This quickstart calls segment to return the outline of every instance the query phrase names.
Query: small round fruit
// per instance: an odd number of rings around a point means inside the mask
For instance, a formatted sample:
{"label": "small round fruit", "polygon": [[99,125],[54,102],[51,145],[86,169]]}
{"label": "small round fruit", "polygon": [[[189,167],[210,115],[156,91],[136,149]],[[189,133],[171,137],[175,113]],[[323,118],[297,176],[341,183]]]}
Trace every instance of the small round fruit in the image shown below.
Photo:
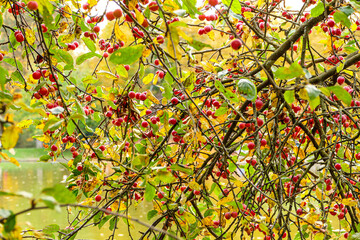
{"label": "small round fruit", "polygon": [[130,70],[130,66],[128,65],[124,65],[124,67],[128,72]]}
{"label": "small round fruit", "polygon": [[158,37],[156,38],[158,43],[160,44],[164,43],[164,37],[162,35],[158,35],[160,36],[156,36]]}
{"label": "small round fruit", "polygon": [[121,17],[123,14],[121,10],[122,9],[118,9],[114,10],[113,14],[115,17],[116,18],[121,18]]}
{"label": "small round fruit", "polygon": [[93,98],[89,95],[88,94],[85,98],[86,101],[90,102],[92,99]]}
{"label": "small round fruit", "polygon": [[17,42],[23,42],[24,41],[24,37],[22,33],[20,33],[15,36]]}
{"label": "small round fruit", "polygon": [[339,76],[337,79],[337,83],[340,85],[341,85],[345,82],[345,78],[343,76]]}
{"label": "small round fruit", "polygon": [[232,212],[231,215],[233,218],[237,218],[238,217],[238,213],[236,212]]}
{"label": "small round fruit", "polygon": [[177,122],[177,120],[173,118],[170,118],[169,121],[168,121],[170,125],[175,125]]}
{"label": "small round fruit", "polygon": [[209,5],[214,6],[218,5],[218,0],[209,0]]}
{"label": "small round fruit", "polygon": [[38,3],[35,1],[29,1],[27,5],[27,7],[30,9],[28,10],[36,11],[38,8]]}
{"label": "small round fruit", "polygon": [[96,203],[97,202],[100,202],[102,198],[100,195],[97,195],[95,198]]}
{"label": "small round fruit", "polygon": [[224,213],[225,219],[229,220],[231,217],[231,213],[229,212],[227,212],[225,214]]}
{"label": "small round fruit", "polygon": [[48,95],[48,89],[46,87],[42,87],[39,91],[39,93],[43,96],[44,96]]}
{"label": "small round fruit", "polygon": [[341,163],[336,163],[334,167],[335,167],[336,170],[341,170],[342,168],[340,164]]}
{"label": "small round fruit", "polygon": [[83,170],[83,166],[82,165],[78,165],[77,168],[77,170],[81,172]]}
{"label": "small round fruit", "polygon": [[231,42],[230,46],[231,44],[232,49],[237,50],[239,50],[241,48],[242,44],[240,40],[239,39],[235,39]]}
{"label": "small round fruit", "polygon": [[173,97],[171,100],[171,102],[173,105],[177,105],[179,103],[179,99],[177,97]]}
{"label": "small round fruit", "polygon": [[106,17],[108,21],[111,21],[115,19],[114,12],[111,11],[106,13]]}
{"label": "small round fruit", "polygon": [[93,31],[96,33],[100,32],[100,27],[98,26],[94,26]]}
{"label": "small round fruit", "polygon": [[56,145],[52,145],[51,147],[51,151],[53,151],[54,152],[58,150],[58,147]]}
{"label": "small round fruit", "polygon": [[249,150],[251,150],[255,148],[255,143],[251,142],[249,142],[248,145],[247,145]]}
{"label": "small round fruit", "polygon": [[158,192],[157,195],[159,199],[165,198],[164,197],[164,196],[162,192]]}
{"label": "small round fruit", "polygon": [[158,3],[157,5],[156,1],[152,1],[154,2],[150,2],[148,6],[149,6],[150,11],[157,11],[159,8]]}
{"label": "small round fruit", "polygon": [[147,121],[144,121],[141,123],[142,127],[147,128],[149,125]]}
{"label": "small round fruit", "polygon": [[128,97],[132,99],[134,99],[136,95],[137,94],[133,91],[131,91],[128,93]]}
{"label": "small round fruit", "polygon": [[103,145],[102,145],[98,148],[102,151],[105,151],[106,147]]}

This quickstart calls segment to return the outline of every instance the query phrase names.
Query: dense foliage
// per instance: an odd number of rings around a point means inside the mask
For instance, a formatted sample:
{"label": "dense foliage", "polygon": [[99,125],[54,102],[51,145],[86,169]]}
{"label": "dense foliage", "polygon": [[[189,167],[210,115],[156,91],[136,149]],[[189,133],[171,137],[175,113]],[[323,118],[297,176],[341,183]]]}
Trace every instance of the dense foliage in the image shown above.
{"label": "dense foliage", "polygon": [[[359,171],[360,167],[359,126],[360,89],[358,82],[360,59],[358,36],[360,3],[355,0],[305,1],[300,11],[288,8],[285,0],[240,1],[236,0],[211,0],[204,2],[192,0],[159,0],[89,1],[81,3],[76,0],[41,0],[21,2],[0,0],[0,79],[2,111],[27,111],[38,117],[15,123],[6,117],[2,121],[2,149],[13,149],[21,130],[33,125],[44,134],[33,137],[42,141],[49,152],[39,160],[52,162],[64,158],[63,151],[70,150],[73,156],[64,165],[71,173],[67,179],[67,190],[62,184],[46,189],[38,197],[25,193],[0,192],[0,196],[18,196],[30,201],[32,207],[15,212],[0,208],[0,239],[20,239],[24,236],[38,238],[74,239],[77,233],[95,225],[101,227],[107,222],[112,234],[109,238],[113,240],[116,232],[133,235],[140,239],[214,239],[253,238],[330,239],[345,238],[360,239]],[[17,215],[44,208],[71,208],[81,210],[68,226],[46,225],[42,231],[23,231],[16,223]],[[148,223],[130,217],[128,210],[144,201],[152,202],[154,208],[147,213]],[[135,229],[116,229],[121,217],[128,224],[142,224],[149,228],[141,233]],[[17,160],[1,151],[1,158],[18,164]],[[27,105],[21,98],[33,98]]]}

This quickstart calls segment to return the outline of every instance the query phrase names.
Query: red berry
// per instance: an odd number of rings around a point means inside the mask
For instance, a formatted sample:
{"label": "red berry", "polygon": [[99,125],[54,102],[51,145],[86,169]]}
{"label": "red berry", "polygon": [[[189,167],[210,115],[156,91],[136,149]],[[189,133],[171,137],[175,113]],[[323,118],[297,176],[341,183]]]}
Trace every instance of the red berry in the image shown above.
{"label": "red berry", "polygon": [[94,26],[93,31],[96,33],[100,32],[100,27],[98,26]]}
{"label": "red berry", "polygon": [[106,147],[103,145],[102,145],[98,148],[102,151],[105,151]]}
{"label": "red berry", "polygon": [[88,94],[85,98],[86,101],[90,102],[92,99],[93,98],[89,95]]}
{"label": "red berry", "polygon": [[231,213],[229,212],[227,212],[225,214],[224,213],[225,219],[229,220],[231,217]]}
{"label": "red berry", "polygon": [[158,192],[157,195],[159,199],[165,198],[164,197],[164,196],[162,192]]}
{"label": "red berry", "polygon": [[156,2],[157,1],[154,1],[150,2],[148,6],[149,6],[150,11],[156,11],[160,8],[159,7]]}
{"label": "red berry", "polygon": [[24,41],[24,37],[22,33],[18,33],[15,37],[17,42],[23,42]]}
{"label": "red berry", "polygon": [[179,103],[179,99],[177,97],[173,97],[171,100],[171,103],[175,105],[177,105]]}
{"label": "red berry", "polygon": [[77,168],[77,170],[81,172],[83,169],[82,165],[78,165]]}
{"label": "red berry", "polygon": [[218,5],[218,0],[209,0],[209,5],[214,6]]}
{"label": "red berry", "polygon": [[341,170],[342,167],[341,167],[340,163],[336,163],[334,167],[335,167],[336,170]]}
{"label": "red berry", "polygon": [[345,82],[345,78],[343,76],[339,76],[337,79],[337,83],[340,85],[341,85]]}
{"label": "red berry", "polygon": [[156,36],[158,37],[156,38],[158,43],[160,44],[164,43],[164,37],[162,35],[158,35],[160,36]]}
{"label": "red berry", "polygon": [[249,150],[251,150],[255,148],[255,143],[251,142],[249,142],[248,145],[247,145]]}
{"label": "red berry", "polygon": [[48,94],[48,89],[46,87],[42,87],[41,89],[40,87],[39,93],[43,96],[49,95]]}
{"label": "red berry", "polygon": [[170,125],[175,125],[177,122],[177,120],[173,118],[170,118],[169,121],[168,121]]}
{"label": "red berry", "polygon": [[130,66],[128,65],[124,65],[124,67],[128,72],[130,70]]}
{"label": "red berry", "polygon": [[232,212],[231,215],[233,218],[237,218],[238,217],[238,213],[236,212]]}
{"label": "red berry", "polygon": [[232,41],[230,45],[231,45],[231,47],[235,50],[239,50],[241,48],[242,44],[240,40],[238,39],[236,39]]}
{"label": "red berry", "polygon": [[100,202],[102,198],[100,195],[98,195],[95,197],[95,201]]}
{"label": "red berry", "polygon": [[106,17],[108,21],[111,21],[115,19],[114,12],[111,11],[106,13]]}
{"label": "red berry", "polygon": [[147,121],[144,121],[141,123],[142,127],[147,128],[149,124],[148,123]]}
{"label": "red berry", "polygon": [[117,9],[115,10],[114,10],[113,14],[116,18],[120,18],[123,14],[121,9]]}
{"label": "red berry", "polygon": [[58,150],[58,147],[56,145],[52,145],[51,147],[51,151],[53,151],[54,152]]}
{"label": "red berry", "polygon": [[136,95],[136,93],[132,91],[131,90],[128,94],[129,98],[134,99]]}
{"label": "red berry", "polygon": [[38,8],[38,3],[35,1],[29,1],[27,5],[27,7],[30,9],[28,10],[36,11]]}

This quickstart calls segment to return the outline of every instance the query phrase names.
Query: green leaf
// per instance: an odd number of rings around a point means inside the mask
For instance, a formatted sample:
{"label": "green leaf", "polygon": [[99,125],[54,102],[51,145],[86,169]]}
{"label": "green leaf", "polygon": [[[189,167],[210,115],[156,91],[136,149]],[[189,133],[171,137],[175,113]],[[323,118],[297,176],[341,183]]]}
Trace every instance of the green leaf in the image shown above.
{"label": "green leaf", "polygon": [[227,113],[228,109],[227,107],[221,107],[216,110],[214,115],[217,116],[221,116]]}
{"label": "green leaf", "polygon": [[307,92],[310,105],[311,109],[315,109],[320,103],[320,98],[319,96],[321,92],[316,86],[312,85],[307,85],[306,84],[305,89]]}
{"label": "green leaf", "polygon": [[59,56],[61,60],[67,64],[67,66],[68,66],[72,69],[73,69],[74,61],[72,56],[66,51],[59,49],[60,50],[56,50],[55,53],[58,54],[54,56]]}
{"label": "green leaf", "polygon": [[189,175],[193,173],[193,171],[191,169],[184,166],[182,166],[178,164],[175,164],[171,165],[170,169],[171,169],[175,171],[180,171],[185,173]]}
{"label": "green leaf", "polygon": [[223,93],[226,98],[234,102],[239,102],[239,100],[236,95],[237,94],[235,94],[231,91],[230,90],[225,88],[219,80],[216,80],[214,85],[215,85],[216,88],[222,93]]}
{"label": "green leaf", "polygon": [[7,70],[4,68],[0,66],[0,81],[1,89],[4,89],[4,86],[7,81],[7,76],[9,75]]}
{"label": "green leaf", "polygon": [[294,90],[289,90],[291,91],[287,91],[284,93],[284,97],[285,101],[289,104],[292,104],[295,100],[295,95]]}
{"label": "green leaf", "polygon": [[62,203],[74,203],[76,202],[76,198],[75,195],[64,186],[60,184],[58,184],[51,188],[47,188],[43,189],[42,193],[47,195],[52,196],[56,199],[57,202]]}
{"label": "green leaf", "polygon": [[120,48],[117,50],[112,54],[111,55],[109,61],[115,64],[127,64],[129,65],[135,63],[142,55],[142,53],[145,47],[145,45],[138,45],[134,46],[131,46],[123,48]]}
{"label": "green leaf", "polygon": [[282,80],[286,80],[290,79],[304,75],[304,72],[301,66],[297,62],[293,62],[289,68],[286,67],[282,67],[278,68],[274,74],[275,77]]}
{"label": "green leaf", "polygon": [[164,183],[170,183],[174,181],[175,181],[175,177],[173,176],[171,172],[170,172],[166,169],[161,169],[157,171],[156,175],[158,179],[159,180],[163,182]]}
{"label": "green leaf", "polygon": [[340,11],[336,11],[334,15],[332,16],[334,16],[334,20],[336,23],[340,23],[345,26],[349,28],[351,27],[351,23],[348,17],[344,12]]}
{"label": "green leaf", "polygon": [[116,71],[119,76],[126,78],[128,77],[128,73],[124,66],[123,65],[119,65],[116,67]]}
{"label": "green leaf", "polygon": [[240,94],[248,100],[252,101],[256,101],[255,100],[257,96],[257,89],[254,83],[251,81],[247,79],[240,79],[237,85],[237,89]]}
{"label": "green leaf", "polygon": [[91,52],[95,52],[96,51],[96,47],[94,42],[89,38],[83,37],[82,40],[83,40],[85,44]]}
{"label": "green leaf", "polygon": [[79,65],[80,65],[85,61],[96,56],[97,57],[101,58],[101,55],[97,54],[93,52],[88,52],[90,53],[86,53],[80,56],[76,59],[76,64]]}
{"label": "green leaf", "polygon": [[352,234],[349,236],[349,240],[360,240],[360,233],[356,233]]}
{"label": "green leaf", "polygon": [[47,155],[42,155],[44,156],[41,156],[39,160],[45,162],[46,162],[51,159],[51,156]]}
{"label": "green leaf", "polygon": [[9,216],[4,224],[4,228],[5,232],[11,232],[14,228],[16,224],[16,219],[14,214],[13,214]]}
{"label": "green leaf", "polygon": [[18,68],[21,72],[23,70],[23,66],[22,66],[21,62],[17,61],[12,58],[4,58],[3,61],[13,66],[14,67],[18,66]]}
{"label": "green leaf", "polygon": [[1,28],[3,24],[3,19],[1,11],[0,13],[0,28]]}
{"label": "green leaf", "polygon": [[195,18],[195,14],[201,14],[196,7],[196,2],[197,4],[196,0],[185,0],[181,1],[183,2],[183,8],[189,13],[192,18]]}
{"label": "green leaf", "polygon": [[171,87],[169,83],[165,81],[163,81],[162,84],[163,88],[164,86],[165,92],[164,94],[163,94],[166,99],[170,100],[172,98],[173,92]]}
{"label": "green leaf", "polygon": [[311,10],[311,16],[313,17],[317,17],[321,15],[324,11],[325,10],[324,3],[322,1],[318,1],[320,2],[312,9]]}
{"label": "green leaf", "polygon": [[334,93],[338,98],[339,99],[343,101],[346,105],[350,106],[351,104],[352,98],[350,94],[342,87],[337,85],[329,87],[326,88],[328,89]]}
{"label": "green leaf", "polygon": [[147,220],[151,220],[152,218],[158,214],[157,210],[152,210],[148,212],[147,215]]}
{"label": "green leaf", "polygon": [[111,215],[109,215],[105,217],[101,219],[101,220],[98,227],[99,227],[100,230],[104,224],[113,216]]}
{"label": "green leaf", "polygon": [[55,210],[60,211],[60,208],[57,202],[54,197],[50,196],[44,196],[40,197],[40,199],[45,205],[51,209],[57,209]]}
{"label": "green leaf", "polygon": [[73,121],[69,121],[67,125],[67,132],[70,137],[72,134],[73,134],[76,127],[76,126]]}
{"label": "green leaf", "polygon": [[354,10],[351,6],[347,5],[348,6],[340,7],[337,9],[339,10],[348,16],[350,16],[353,12],[354,14]]}
{"label": "green leaf", "polygon": [[238,14],[242,14],[241,9],[241,5],[239,0],[223,0],[222,2],[227,6],[229,7],[231,3],[231,9],[234,13]]}
{"label": "green leaf", "polygon": [[43,231],[42,232],[46,234],[51,234],[60,230],[60,227],[56,224],[52,224],[47,226],[43,229]]}
{"label": "green leaf", "polygon": [[144,193],[145,197],[144,195],[145,200],[151,202],[154,198],[156,193],[156,189],[151,185],[147,182],[145,186],[145,195]]}

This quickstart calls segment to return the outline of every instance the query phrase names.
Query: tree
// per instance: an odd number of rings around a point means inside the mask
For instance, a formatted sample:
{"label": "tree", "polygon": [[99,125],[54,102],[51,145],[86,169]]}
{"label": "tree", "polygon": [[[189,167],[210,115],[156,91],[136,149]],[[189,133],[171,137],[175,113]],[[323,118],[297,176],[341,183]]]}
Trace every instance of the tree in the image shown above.
{"label": "tree", "polygon": [[[19,239],[21,230],[16,224],[16,216],[35,209],[70,207],[81,209],[80,217],[68,226],[45,225],[42,237],[55,238],[55,233],[59,233],[59,239],[73,239],[78,232],[94,225],[103,226],[108,220],[114,235],[119,218],[147,226],[148,230],[141,233],[140,238],[159,239],[231,239],[237,236],[248,240],[262,235],[265,239],[295,238],[308,239],[359,238],[359,181],[358,174],[360,155],[358,110],[360,105],[358,79],[360,60],[358,33],[360,26],[359,14],[360,4],[355,0],[306,1],[300,11],[287,9],[283,0],[265,1],[211,0],[207,2],[168,0],[160,1],[134,0],[99,2],[90,0],[82,6],[76,1],[29,1],[25,3],[2,0],[0,17],[2,53],[0,59],[1,100],[14,110],[38,113],[42,120],[26,120],[3,127],[2,148],[15,147],[19,129],[34,124],[44,131],[42,136],[38,136],[50,153],[41,157],[40,161],[54,161],[68,148],[74,157],[64,165],[70,172],[66,190],[61,184],[44,190],[43,195],[34,197],[23,193],[0,192],[0,195],[18,196],[31,199],[31,208],[14,212],[4,209],[0,210],[1,237],[5,239]],[[131,218],[126,210],[142,201],[152,202],[155,207],[146,214],[150,224]],[[32,99],[30,105],[17,103],[14,88],[23,89]],[[97,39],[101,30],[107,38]],[[12,26],[2,21],[11,18]],[[17,161],[2,154],[5,160]],[[92,72],[81,78],[86,71]]]}

